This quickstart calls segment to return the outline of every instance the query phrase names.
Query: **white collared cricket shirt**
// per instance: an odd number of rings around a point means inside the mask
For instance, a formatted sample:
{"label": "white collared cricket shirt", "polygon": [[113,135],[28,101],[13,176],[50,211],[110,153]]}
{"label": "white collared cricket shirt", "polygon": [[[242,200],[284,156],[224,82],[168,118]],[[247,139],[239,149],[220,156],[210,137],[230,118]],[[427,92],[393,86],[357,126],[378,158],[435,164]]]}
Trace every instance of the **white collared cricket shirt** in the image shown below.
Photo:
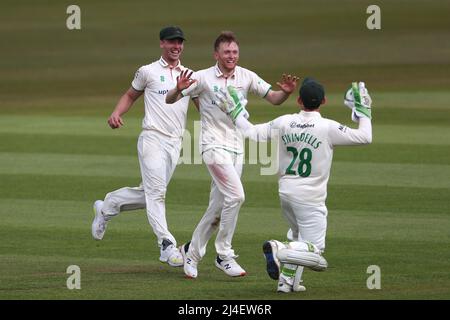
{"label": "white collared cricket shirt", "polygon": [[253,125],[242,117],[238,118],[236,124],[244,132],[245,136],[257,141],[278,140],[278,156],[279,194],[301,204],[315,206],[325,205],[327,194],[327,184],[329,179],[334,147],[340,145],[358,145],[370,143],[372,134],[371,119],[361,118],[359,129],[352,129],[330,119],[323,118],[319,112],[312,111],[308,112],[302,111],[299,113],[286,115],[279,117],[268,123]]}
{"label": "white collared cricket shirt", "polygon": [[228,116],[219,109],[215,95],[220,89],[232,85],[246,97],[250,92],[260,97],[265,97],[272,86],[264,81],[255,73],[247,69],[237,66],[233,74],[227,78],[225,77],[216,63],[216,65],[207,69],[201,70],[193,74],[192,78],[198,80],[190,87],[182,91],[183,96],[198,97],[200,106],[201,124],[201,129],[200,148],[202,153],[213,148],[222,148],[226,150],[238,153],[243,153],[243,142],[242,135],[236,128]]}
{"label": "white collared cricket shirt", "polygon": [[179,63],[176,67],[172,67],[161,57],[159,60],[147,65],[140,67],[135,74],[134,79],[131,84],[134,89],[138,91],[144,91],[145,115],[142,124],[143,129],[150,130],[155,130],[165,135],[178,138],[182,137],[186,124],[186,118],[189,98],[182,98],[174,104],[166,104],[165,99],[169,90],[176,86],[176,78],[185,68]]}

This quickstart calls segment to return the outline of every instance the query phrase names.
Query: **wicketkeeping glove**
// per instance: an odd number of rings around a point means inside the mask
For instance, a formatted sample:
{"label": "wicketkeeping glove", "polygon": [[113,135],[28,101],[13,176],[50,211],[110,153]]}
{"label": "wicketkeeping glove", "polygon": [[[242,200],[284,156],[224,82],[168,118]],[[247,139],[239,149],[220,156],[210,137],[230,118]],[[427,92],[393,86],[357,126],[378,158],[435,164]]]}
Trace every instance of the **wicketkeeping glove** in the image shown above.
{"label": "wicketkeeping glove", "polygon": [[245,109],[245,107],[248,102],[242,94],[233,86],[229,86],[225,89],[221,88],[215,95],[218,101],[218,105],[220,109],[228,115],[234,123],[236,119],[241,113],[248,118],[248,113]]}
{"label": "wicketkeeping glove", "polygon": [[351,87],[346,93],[344,97],[344,104],[348,107],[352,109],[352,120],[355,122],[359,122],[359,118],[363,117],[372,118],[371,113],[371,108],[372,100],[369,94],[364,82],[353,82]]}

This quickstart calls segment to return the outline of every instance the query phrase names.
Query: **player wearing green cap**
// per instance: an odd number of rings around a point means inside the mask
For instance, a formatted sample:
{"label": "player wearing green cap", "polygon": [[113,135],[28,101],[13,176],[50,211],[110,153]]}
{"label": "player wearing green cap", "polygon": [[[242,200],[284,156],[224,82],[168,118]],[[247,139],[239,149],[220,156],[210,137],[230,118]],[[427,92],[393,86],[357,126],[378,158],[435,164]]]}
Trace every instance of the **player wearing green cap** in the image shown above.
{"label": "player wearing green cap", "polygon": [[218,105],[230,118],[244,135],[252,140],[263,141],[277,138],[279,159],[278,173],[279,177],[279,194],[283,214],[291,229],[294,242],[286,244],[273,240],[265,242],[263,248],[267,263],[267,270],[272,279],[279,279],[278,292],[304,291],[305,287],[300,284],[304,266],[320,271],[327,267],[326,260],[321,256],[324,251],[327,225],[327,208],[325,204],[327,193],[327,187],[332,161],[334,147],[341,145],[360,145],[372,143],[371,111],[371,99],[363,82],[353,84],[345,96],[345,104],[352,109],[352,119],[360,124],[358,129],[352,129],[333,120],[323,118],[320,113],[320,108],[326,101],[324,87],[313,78],[306,78],[301,85],[297,102],[301,109],[299,113],[285,115],[263,124],[253,125],[245,118],[240,110],[244,108],[247,102],[232,86],[217,93]]}
{"label": "player wearing green cap", "polygon": [[146,209],[148,220],[157,239],[160,250],[160,261],[175,267],[183,265],[183,258],[177,247],[176,239],[169,230],[166,216],[165,197],[167,188],[177,164],[182,144],[182,137],[185,130],[189,98],[180,99],[176,105],[166,105],[165,100],[166,93],[176,84],[177,77],[184,71],[193,72],[181,65],[180,57],[184,49],[185,35],[179,26],[169,26],[161,29],[159,33],[159,45],[161,49],[161,56],[157,61],[140,67],[136,72],[130,87],[120,99],[107,122],[113,130],[123,126],[124,122],[122,117],[133,105],[140,96],[144,96],[145,114],[142,123],[142,131],[138,140],[138,154],[142,179],[142,183],[137,187],[125,187],[111,192],[106,195],[104,200],[97,200],[94,204],[95,216],[91,226],[93,239],[102,240],[109,221],[121,212],[139,209]]}

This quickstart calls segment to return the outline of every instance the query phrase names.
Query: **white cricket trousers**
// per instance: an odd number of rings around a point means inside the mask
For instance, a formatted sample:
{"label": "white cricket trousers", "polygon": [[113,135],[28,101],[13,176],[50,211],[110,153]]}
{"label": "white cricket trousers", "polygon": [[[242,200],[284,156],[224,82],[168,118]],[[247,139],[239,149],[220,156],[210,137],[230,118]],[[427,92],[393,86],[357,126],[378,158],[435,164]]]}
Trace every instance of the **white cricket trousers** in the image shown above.
{"label": "white cricket trousers", "polygon": [[227,260],[236,256],[232,247],[232,240],[236,226],[237,221],[240,208],[245,199],[243,187],[240,178],[242,172],[243,160],[243,154],[238,154],[218,148],[205,151],[202,156],[205,163],[212,178],[209,205],[201,220],[194,231],[189,249],[189,253],[193,259],[200,261],[206,252],[206,246],[214,231],[218,228],[215,244],[216,251],[219,257],[223,260]]}
{"label": "white cricket trousers", "polygon": [[327,209],[325,205],[319,206],[310,206],[301,204],[292,199],[288,196],[280,194],[280,197],[282,212],[292,230],[294,241],[297,240],[309,241],[315,245],[323,252],[325,249],[325,243],[327,224]]}
{"label": "white cricket trousers", "polygon": [[108,193],[105,197],[102,209],[103,214],[104,213],[106,220],[110,220],[114,216],[118,215],[121,211],[128,211],[142,209],[146,209],[146,203],[144,189],[142,183],[137,187],[124,187],[114,191]]}
{"label": "white cricket trousers", "polygon": [[169,239],[176,247],[177,243],[173,235],[169,232],[166,218],[165,205],[165,196],[167,188],[176,166],[180,155],[182,138],[172,138],[153,130],[145,130],[140,134],[137,145],[142,179],[142,184],[138,187],[131,188],[127,187],[116,190],[106,195],[102,210],[109,219],[123,211],[147,208],[147,214],[148,220],[158,240],[158,245],[161,245],[163,239]]}

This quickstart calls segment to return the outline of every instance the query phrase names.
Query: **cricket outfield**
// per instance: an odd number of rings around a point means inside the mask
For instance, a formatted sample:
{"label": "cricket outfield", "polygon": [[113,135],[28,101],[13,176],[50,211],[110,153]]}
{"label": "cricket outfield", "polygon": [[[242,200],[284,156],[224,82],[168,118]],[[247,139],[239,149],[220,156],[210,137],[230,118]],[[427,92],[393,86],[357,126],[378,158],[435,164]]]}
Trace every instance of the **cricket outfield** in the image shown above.
{"label": "cricket outfield", "polygon": [[[239,1],[227,15],[215,1],[177,2],[169,6],[163,2],[77,1],[81,11],[81,30],[67,30],[67,3],[57,1],[35,2],[2,1],[0,15],[0,192],[0,299],[244,299],[257,300],[280,299],[450,299],[450,41],[450,3],[445,1],[378,1],[381,11],[381,30],[368,30],[366,26],[368,1],[280,1]],[[351,126],[350,112],[343,104],[343,94],[352,81],[365,81],[373,100],[373,143],[365,147],[342,147],[335,150],[328,192],[327,272],[304,271],[305,292],[282,295],[276,293],[276,283],[267,276],[261,246],[266,239],[283,239],[288,227],[281,215],[275,175],[261,175],[261,164],[245,164],[243,178],[246,200],[241,210],[233,245],[248,276],[236,279],[228,277],[214,266],[214,244],[211,240],[196,280],[185,280],[182,268],[173,268],[158,262],[159,252],[144,210],[123,213],[111,222],[102,241],[93,241],[90,232],[93,202],[116,188],[137,185],[140,181],[136,144],[143,113],[143,98],[124,117],[125,127],[112,131],[106,121],[121,94],[128,88],[137,68],[160,57],[158,34],[161,27],[170,24],[181,25],[187,36],[182,63],[195,70],[212,66],[212,42],[221,30],[234,30],[240,41],[240,65],[249,68],[274,85],[284,73],[315,77],[325,85],[328,101],[321,111],[323,115]],[[185,164],[178,165],[168,189],[166,200],[169,226],[179,242],[188,241],[208,204],[210,177],[204,164]],[[298,112],[293,95],[280,108],[254,97],[249,102],[250,120],[255,123],[265,122],[284,114]],[[81,273],[81,290],[69,290],[66,285],[69,265],[79,265]],[[187,123],[192,154],[196,148],[194,121],[200,120],[197,112],[191,105]],[[368,266],[379,266],[381,289],[368,289]]]}

